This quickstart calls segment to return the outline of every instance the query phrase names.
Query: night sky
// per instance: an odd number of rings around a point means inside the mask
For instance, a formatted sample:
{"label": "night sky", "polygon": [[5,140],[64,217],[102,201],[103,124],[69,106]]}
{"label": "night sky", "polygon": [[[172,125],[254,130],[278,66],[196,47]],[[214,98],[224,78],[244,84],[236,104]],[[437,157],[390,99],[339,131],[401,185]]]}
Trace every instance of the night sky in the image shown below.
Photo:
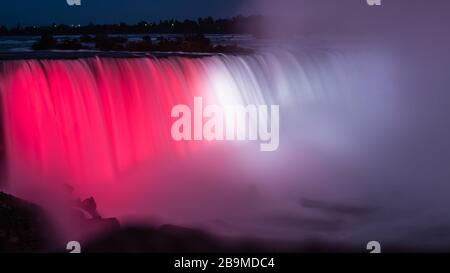
{"label": "night sky", "polygon": [[419,32],[425,35],[438,32],[444,32],[446,28],[450,6],[450,0],[382,0],[382,6],[376,7],[370,7],[365,0],[347,0],[343,1],[331,0],[82,0],[82,5],[78,7],[67,6],[66,0],[3,0],[0,9],[0,25],[13,27],[20,23],[21,26],[60,24],[75,25],[85,25],[91,22],[98,24],[123,22],[133,24],[143,20],[150,22],[156,22],[162,19],[175,19],[180,20],[211,16],[215,18],[229,18],[238,14],[247,15],[262,14],[272,18],[262,27],[267,33],[299,33],[307,35],[332,35],[336,36],[349,35],[375,34],[379,35],[391,34],[390,38],[411,32],[414,36]]}
{"label": "night sky", "polygon": [[0,25],[15,26],[20,23],[22,26],[35,25],[48,25],[53,23],[78,24],[88,24],[89,22],[100,23],[116,23],[120,22],[135,23],[141,20],[152,21],[156,21],[162,19],[195,19],[199,17],[212,16],[216,18],[221,17],[230,17],[239,14],[250,14],[249,10],[243,6],[251,0],[150,0],[82,0],[82,6],[78,7],[71,7],[67,5],[66,0],[11,0],[9,1],[2,1],[0,11]]}

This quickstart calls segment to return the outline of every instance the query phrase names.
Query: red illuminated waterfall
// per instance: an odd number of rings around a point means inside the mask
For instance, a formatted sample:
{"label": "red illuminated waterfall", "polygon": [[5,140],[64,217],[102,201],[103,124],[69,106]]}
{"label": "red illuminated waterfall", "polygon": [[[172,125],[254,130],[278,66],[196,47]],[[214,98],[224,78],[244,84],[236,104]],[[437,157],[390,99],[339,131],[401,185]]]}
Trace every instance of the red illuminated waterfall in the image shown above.
{"label": "red illuminated waterfall", "polygon": [[203,89],[202,82],[205,73],[200,62],[191,59],[175,58],[159,60],[148,58],[134,59],[100,59],[12,61],[3,64],[0,85],[2,94],[8,163],[14,169],[29,172],[42,177],[57,175],[69,176],[73,181],[88,180],[107,180],[130,167],[163,154],[182,155],[188,147],[184,144],[176,143],[170,138],[171,108],[177,104],[190,104],[194,95],[200,95]]}
{"label": "red illuminated waterfall", "polygon": [[[0,93],[3,106],[3,128],[9,178],[25,175],[41,180],[62,180],[66,183],[84,183],[113,181],[120,175],[135,167],[144,165],[150,168],[163,161],[169,165],[199,149],[198,142],[177,142],[171,138],[171,110],[175,105],[184,104],[193,108],[194,97],[201,96],[204,104],[231,105],[281,105],[286,116],[284,122],[297,121],[298,105],[325,99],[348,98],[348,86],[343,80],[335,80],[346,69],[352,68],[337,56],[329,55],[306,54],[301,63],[295,54],[285,51],[277,51],[251,55],[233,56],[220,55],[196,57],[138,58],[87,58],[68,60],[20,60],[0,62]],[[334,93],[323,89],[327,86],[333,86]],[[20,179],[28,182],[29,177]],[[211,159],[206,161],[219,162]]]}
{"label": "red illuminated waterfall", "polygon": [[[8,179],[16,187],[23,182],[35,180],[40,184],[44,181],[61,181],[65,183],[90,186],[107,185],[136,168],[158,169],[157,165],[176,167],[178,162],[190,162],[192,155],[199,155],[199,149],[208,153],[210,145],[221,147],[237,147],[236,152],[241,152],[243,146],[213,142],[203,143],[186,141],[176,142],[171,135],[172,118],[171,113],[173,106],[180,104],[188,105],[193,109],[194,97],[202,97],[204,104],[231,105],[282,105],[285,123],[297,120],[298,105],[329,96],[342,97],[340,91],[348,88],[336,80],[329,83],[337,92],[323,92],[322,88],[327,78],[321,74],[338,75],[346,66],[328,66],[330,62],[341,62],[333,56],[311,55],[301,62],[295,55],[286,51],[273,53],[269,52],[259,54],[234,56],[220,55],[196,57],[85,58],[69,60],[17,60],[0,62],[0,90],[3,112],[3,129]],[[217,164],[208,169],[218,171],[226,160],[214,158],[208,154],[205,164]],[[28,190],[29,184],[22,187]],[[232,162],[238,157],[234,154]]]}

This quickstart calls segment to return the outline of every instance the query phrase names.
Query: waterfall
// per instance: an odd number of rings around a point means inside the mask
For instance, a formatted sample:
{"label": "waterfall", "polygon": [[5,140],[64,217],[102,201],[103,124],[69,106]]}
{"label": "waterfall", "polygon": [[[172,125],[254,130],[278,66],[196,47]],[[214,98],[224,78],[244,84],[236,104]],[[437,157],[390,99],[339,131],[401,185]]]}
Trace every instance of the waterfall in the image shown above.
{"label": "waterfall", "polygon": [[[259,105],[280,104],[287,108],[300,103],[333,95],[327,94],[325,78],[313,78],[320,75],[321,66],[312,64],[309,76],[301,62],[292,55],[285,53],[278,56],[272,54],[248,56],[216,56],[201,58],[190,58],[176,57],[160,59],[152,58],[119,59],[105,58],[94,58],[71,60],[38,60],[10,61],[2,63],[1,83],[8,164],[13,168],[24,168],[39,175],[50,175],[54,172],[67,175],[73,181],[102,179],[113,179],[117,174],[138,163],[170,154],[179,155],[188,152],[192,145],[176,143],[170,138],[171,108],[177,104],[191,105],[194,96],[201,96],[213,103],[223,104],[255,104]],[[334,89],[343,89],[336,79]],[[334,95],[346,96],[336,91]],[[342,72],[336,67],[336,75]]]}
{"label": "waterfall", "polygon": [[[72,185],[80,196],[95,196],[101,212],[109,216],[150,215],[161,217],[172,223],[207,223],[216,218],[227,224],[217,229],[226,232],[242,232],[246,230],[251,234],[269,234],[276,237],[291,235],[306,236],[297,232],[299,227],[282,224],[287,219],[297,216],[299,196],[321,192],[320,198],[349,197],[337,190],[343,185],[355,192],[361,192],[364,185],[345,176],[336,177],[336,172],[342,172],[342,162],[361,162],[361,152],[369,150],[356,148],[370,146],[375,135],[390,125],[385,121],[395,100],[385,100],[390,88],[389,58],[374,51],[349,49],[342,51],[313,47],[296,51],[284,50],[266,51],[250,55],[220,55],[193,57],[88,58],[57,60],[15,60],[0,62],[0,90],[3,112],[3,127],[8,189],[20,196],[33,194],[49,200],[46,194],[36,194],[43,188],[66,184]],[[262,153],[250,142],[225,143],[220,141],[176,142],[171,137],[171,108],[178,104],[192,105],[194,97],[202,97],[204,102],[219,105],[237,104],[280,105],[280,149],[272,153]]]}

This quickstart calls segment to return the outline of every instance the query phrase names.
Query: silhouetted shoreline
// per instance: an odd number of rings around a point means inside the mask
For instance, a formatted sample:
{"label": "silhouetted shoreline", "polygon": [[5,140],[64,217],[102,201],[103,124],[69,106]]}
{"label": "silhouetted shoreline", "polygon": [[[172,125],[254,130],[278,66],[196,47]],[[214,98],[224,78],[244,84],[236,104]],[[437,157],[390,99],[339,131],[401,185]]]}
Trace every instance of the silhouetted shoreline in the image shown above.
{"label": "silhouetted shoreline", "polygon": [[[262,15],[244,16],[239,15],[228,19],[215,19],[211,17],[198,18],[197,20],[163,20],[156,22],[141,21],[136,24],[119,23],[115,24],[99,24],[91,23],[87,25],[76,25],[54,24],[47,26],[19,26],[8,28],[0,25],[0,37],[19,37],[28,36],[41,38],[31,47],[36,51],[56,50],[61,51],[136,52],[181,53],[202,53],[251,54],[253,50],[241,47],[235,44],[214,44],[204,35],[249,35],[256,38],[261,38],[260,27],[265,19]],[[0,59],[22,59],[16,54],[1,54]],[[129,40],[127,35],[142,35],[142,40]],[[66,36],[62,39],[56,38],[58,36]],[[28,54],[23,54],[27,59]]]}
{"label": "silhouetted shoreline", "polygon": [[239,15],[228,19],[214,19],[211,17],[198,18],[197,20],[187,20],[181,21],[172,19],[168,20],[162,20],[158,22],[141,21],[136,24],[128,24],[123,22],[116,24],[99,24],[91,23],[87,25],[79,25],[53,24],[49,26],[26,26],[24,27],[20,25],[10,28],[4,26],[0,26],[0,36],[30,36],[53,35],[86,35],[109,34],[195,34],[199,33],[206,34],[251,34],[255,36],[259,36],[259,27],[264,19],[262,15],[244,16]]}
{"label": "silhouetted shoreline", "polygon": [[155,58],[180,57],[198,58],[215,55],[212,53],[196,53],[174,52],[134,52],[102,51],[89,50],[71,51],[60,51],[45,50],[41,51],[13,52],[0,52],[0,61],[17,60],[23,60],[44,59],[53,60],[62,59],[67,60],[98,57],[107,58],[140,58],[144,57]]}
{"label": "silhouetted shoreline", "polygon": [[89,50],[127,52],[175,52],[198,53],[225,53],[246,54],[253,53],[253,50],[240,47],[236,45],[213,45],[209,39],[202,34],[178,36],[173,39],[161,36],[155,41],[148,35],[143,37],[138,41],[129,41],[126,36],[110,36],[105,34],[101,34],[94,36],[88,35],[84,35],[79,38],[67,38],[61,41],[56,40],[52,35],[47,34],[42,36],[40,40],[33,44],[32,48],[37,51],[42,50],[68,50],[72,51],[83,50]]}

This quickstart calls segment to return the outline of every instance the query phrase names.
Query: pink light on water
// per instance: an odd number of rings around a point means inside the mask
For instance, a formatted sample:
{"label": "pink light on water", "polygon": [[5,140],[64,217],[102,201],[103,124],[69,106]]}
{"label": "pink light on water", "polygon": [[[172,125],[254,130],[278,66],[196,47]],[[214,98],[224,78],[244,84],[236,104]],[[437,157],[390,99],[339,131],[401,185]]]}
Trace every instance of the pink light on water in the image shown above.
{"label": "pink light on water", "polygon": [[189,104],[193,95],[201,95],[198,90],[202,90],[201,73],[200,67],[190,60],[178,60],[130,59],[126,60],[104,59],[87,59],[83,60],[19,61],[6,63],[2,81],[2,87],[9,161],[17,168],[23,167],[42,176],[62,175],[70,177],[73,182],[113,179],[117,175],[144,161],[156,158],[160,155],[183,154],[188,148],[185,143],[175,143],[170,136],[170,127],[171,123],[170,110],[174,104]]}

